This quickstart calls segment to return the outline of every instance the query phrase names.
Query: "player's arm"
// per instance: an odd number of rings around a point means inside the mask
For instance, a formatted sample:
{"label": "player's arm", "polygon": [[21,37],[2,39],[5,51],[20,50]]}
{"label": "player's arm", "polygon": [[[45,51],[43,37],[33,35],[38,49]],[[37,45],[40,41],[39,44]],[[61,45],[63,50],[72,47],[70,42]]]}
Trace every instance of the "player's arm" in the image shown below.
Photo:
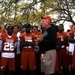
{"label": "player's arm", "polygon": [[21,47],[28,46],[28,42],[26,41],[22,38],[20,38],[20,45]]}

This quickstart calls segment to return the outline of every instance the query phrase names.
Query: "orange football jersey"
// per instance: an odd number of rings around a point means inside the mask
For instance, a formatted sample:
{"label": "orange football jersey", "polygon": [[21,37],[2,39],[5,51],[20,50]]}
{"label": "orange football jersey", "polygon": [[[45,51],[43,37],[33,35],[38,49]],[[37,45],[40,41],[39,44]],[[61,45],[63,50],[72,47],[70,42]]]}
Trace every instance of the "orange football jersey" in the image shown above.
{"label": "orange football jersey", "polygon": [[5,34],[2,35],[3,44],[2,51],[3,52],[13,52],[14,50],[14,45],[17,40],[17,37],[15,35],[9,36],[9,35],[5,33]]}

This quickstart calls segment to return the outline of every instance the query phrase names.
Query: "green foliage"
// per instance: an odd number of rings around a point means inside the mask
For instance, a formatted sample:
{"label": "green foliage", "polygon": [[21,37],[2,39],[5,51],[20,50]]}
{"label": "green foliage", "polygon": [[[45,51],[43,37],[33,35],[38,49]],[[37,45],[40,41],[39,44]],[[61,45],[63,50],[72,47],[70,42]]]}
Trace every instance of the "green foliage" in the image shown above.
{"label": "green foliage", "polygon": [[[53,20],[55,23],[60,21],[64,18],[63,17],[65,18],[64,21],[69,21],[73,23],[74,23],[73,18],[75,16],[75,12],[72,10],[75,10],[75,0],[34,0],[32,1],[34,2],[30,3],[21,2],[21,0],[3,0],[0,4],[0,21],[5,22],[11,22],[12,24],[25,22],[29,22],[33,24],[33,23],[37,23],[39,26],[40,22],[40,17],[44,15],[52,15],[57,14],[58,15],[57,19],[55,18],[53,18]],[[38,3],[40,3],[40,9],[36,8],[39,7]]]}
{"label": "green foliage", "polygon": [[9,0],[9,3],[15,3],[19,1],[20,0]]}

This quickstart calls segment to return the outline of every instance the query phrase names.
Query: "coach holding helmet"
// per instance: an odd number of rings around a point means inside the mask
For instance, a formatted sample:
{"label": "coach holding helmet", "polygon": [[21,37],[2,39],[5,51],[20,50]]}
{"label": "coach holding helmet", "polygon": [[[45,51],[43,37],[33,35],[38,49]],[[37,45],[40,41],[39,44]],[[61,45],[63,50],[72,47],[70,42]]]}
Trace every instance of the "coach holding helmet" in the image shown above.
{"label": "coach holding helmet", "polygon": [[54,72],[55,68],[56,54],[56,31],[54,27],[52,25],[51,27],[52,18],[49,16],[44,16],[40,18],[42,19],[41,22],[42,27],[44,30],[41,38],[38,38],[39,45],[41,52],[41,71],[44,72],[45,75],[52,75]]}

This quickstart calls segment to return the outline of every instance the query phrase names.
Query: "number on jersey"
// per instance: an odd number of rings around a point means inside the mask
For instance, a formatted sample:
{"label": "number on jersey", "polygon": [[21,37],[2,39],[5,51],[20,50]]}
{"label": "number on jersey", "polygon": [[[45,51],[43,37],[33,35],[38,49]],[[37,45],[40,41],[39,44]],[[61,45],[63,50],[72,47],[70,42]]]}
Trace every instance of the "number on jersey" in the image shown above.
{"label": "number on jersey", "polygon": [[4,51],[14,51],[14,43],[10,42],[5,42],[4,45]]}

